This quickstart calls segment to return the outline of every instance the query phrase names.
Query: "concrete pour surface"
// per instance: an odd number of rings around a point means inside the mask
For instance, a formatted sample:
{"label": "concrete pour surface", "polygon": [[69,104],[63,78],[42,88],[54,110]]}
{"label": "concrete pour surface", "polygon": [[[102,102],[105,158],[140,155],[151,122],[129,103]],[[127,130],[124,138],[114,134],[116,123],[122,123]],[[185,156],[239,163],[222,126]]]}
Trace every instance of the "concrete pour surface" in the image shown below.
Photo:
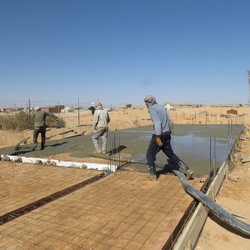
{"label": "concrete pour surface", "polygon": [[[35,164],[28,164],[13,162],[0,161],[0,249],[162,249],[166,243],[193,200],[183,189],[177,177],[172,174],[161,174],[156,182],[148,180],[146,173],[135,171],[120,171],[106,175],[75,190],[70,192],[70,187],[100,175],[100,171],[83,169],[65,168]],[[93,147],[90,136],[78,136],[80,137],[67,138],[55,141],[47,141],[45,150],[32,152],[29,144],[15,152],[13,147],[1,149],[1,154],[11,154],[29,157],[45,157],[67,152],[83,160],[92,155]],[[111,138],[113,142],[109,145],[131,154],[131,158],[135,158],[144,153],[147,147],[146,139],[151,135],[151,128],[145,128],[132,129],[120,132]],[[190,181],[191,185],[200,188],[202,184],[196,179]],[[63,191],[61,195],[53,195]]]}
{"label": "concrete pour surface", "polygon": [[[194,171],[196,176],[200,177],[208,174],[211,168],[218,168],[225,161],[232,146],[243,127],[242,125],[174,125],[173,128],[172,143],[172,147],[175,153]],[[3,148],[0,150],[0,154],[9,154],[30,157],[41,157],[45,158],[49,156],[65,153],[67,153],[71,156],[83,160],[87,157],[93,156],[93,145],[91,135],[86,135],[50,141],[49,139],[46,143],[46,147],[43,151],[37,150],[33,153],[31,150],[32,145],[25,145],[19,150],[15,152],[14,147]],[[153,129],[151,125],[142,127],[110,132],[109,137],[109,150],[113,150],[129,156],[133,161],[146,162],[146,151]],[[167,157],[161,152],[157,156],[157,161],[164,165],[168,163]]]}
{"label": "concrete pour surface", "polygon": [[[82,181],[98,175],[98,171],[81,169],[63,168],[33,164],[12,163],[0,161],[1,180],[0,185],[0,215],[1,219],[0,230],[0,249],[7,249],[162,249],[166,242],[192,201],[191,197],[186,194],[177,178],[173,175],[163,175],[156,181],[149,181],[143,173],[123,172],[116,172],[81,188],[71,193],[67,193],[56,199],[50,199],[43,203],[35,202],[45,197],[53,197],[53,193],[57,192]],[[24,213],[14,211],[24,207]],[[194,185],[199,185],[194,180]]]}

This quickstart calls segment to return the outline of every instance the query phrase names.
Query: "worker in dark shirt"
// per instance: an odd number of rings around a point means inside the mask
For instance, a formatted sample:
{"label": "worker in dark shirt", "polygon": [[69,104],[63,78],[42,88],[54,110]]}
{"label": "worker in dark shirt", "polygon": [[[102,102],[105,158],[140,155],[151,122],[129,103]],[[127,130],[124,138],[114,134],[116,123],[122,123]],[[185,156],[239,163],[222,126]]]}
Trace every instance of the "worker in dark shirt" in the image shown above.
{"label": "worker in dark shirt", "polygon": [[38,144],[38,136],[41,132],[41,148],[39,149],[43,150],[45,148],[46,134],[46,117],[49,116],[53,118],[58,121],[58,117],[57,117],[53,114],[49,112],[46,112],[42,111],[40,107],[35,107],[34,123],[33,142],[35,144],[32,150],[34,151],[36,148]]}

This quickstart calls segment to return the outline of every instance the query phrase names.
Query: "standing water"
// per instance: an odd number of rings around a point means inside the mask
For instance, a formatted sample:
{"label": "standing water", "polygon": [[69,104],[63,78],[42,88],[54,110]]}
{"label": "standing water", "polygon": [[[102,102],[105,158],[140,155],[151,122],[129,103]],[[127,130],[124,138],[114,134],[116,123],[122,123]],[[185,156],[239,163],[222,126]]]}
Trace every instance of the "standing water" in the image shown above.
{"label": "standing water", "polygon": [[[176,155],[190,167],[194,172],[196,176],[202,176],[209,173],[212,169],[218,169],[227,158],[240,134],[243,129],[243,125],[174,125],[172,132],[172,147]],[[153,129],[152,126],[146,126],[144,127],[140,127],[136,129],[131,129],[123,130],[121,134],[121,141],[129,150],[132,155],[131,159],[135,161],[146,162],[146,152],[148,144],[152,134]],[[164,164],[168,164],[167,158],[163,152],[159,152],[156,161]]]}

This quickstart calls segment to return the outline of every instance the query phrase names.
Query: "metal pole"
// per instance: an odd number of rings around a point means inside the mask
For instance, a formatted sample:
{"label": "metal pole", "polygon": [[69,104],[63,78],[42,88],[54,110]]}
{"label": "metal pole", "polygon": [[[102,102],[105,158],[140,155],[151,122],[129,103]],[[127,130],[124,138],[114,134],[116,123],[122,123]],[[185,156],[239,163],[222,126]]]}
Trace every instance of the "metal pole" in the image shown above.
{"label": "metal pole", "polygon": [[57,111],[58,116],[60,119],[60,113],[59,102],[58,100]]}
{"label": "metal pole", "polygon": [[118,162],[119,167],[121,163],[120,160],[120,132],[118,132],[118,145],[119,151]]}
{"label": "metal pole", "polygon": [[[116,140],[116,131],[114,131],[113,136],[113,148],[115,149],[116,153],[117,156]],[[116,157],[114,157],[113,160],[113,165],[116,165]]]}
{"label": "metal pole", "polygon": [[114,155],[112,154],[114,154],[112,145],[113,137],[113,131],[110,135],[109,141],[109,145],[110,159],[110,171],[111,169],[111,165],[112,167]]}
{"label": "metal pole", "polygon": [[78,99],[78,126],[80,126],[80,112],[79,101],[79,97]]}
{"label": "metal pole", "polygon": [[214,137],[214,154],[213,158],[214,166],[214,176],[217,172],[216,163],[216,137]]}
{"label": "metal pole", "polygon": [[248,80],[249,90],[248,103],[250,103],[250,70],[247,70],[248,74]]}
{"label": "metal pole", "polygon": [[30,108],[30,99],[28,99],[28,111],[29,109],[28,113],[28,117],[29,129],[31,129],[31,121]]}
{"label": "metal pole", "polygon": [[209,159],[209,176],[211,176],[211,157],[212,159],[211,154],[211,145],[212,139],[210,136],[210,147],[209,154],[210,152]]}

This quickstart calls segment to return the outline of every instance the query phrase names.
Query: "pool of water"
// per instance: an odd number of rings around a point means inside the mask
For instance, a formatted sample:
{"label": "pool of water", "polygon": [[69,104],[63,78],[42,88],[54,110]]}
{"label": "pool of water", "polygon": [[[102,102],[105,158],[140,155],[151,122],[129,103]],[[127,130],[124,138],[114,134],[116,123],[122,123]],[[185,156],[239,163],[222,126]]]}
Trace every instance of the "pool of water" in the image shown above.
{"label": "pool of water", "polygon": [[[174,125],[172,132],[172,147],[176,155],[182,160],[194,171],[196,176],[201,176],[209,173],[214,168],[219,168],[227,158],[230,151],[243,128],[242,125]],[[132,155],[132,160],[143,162],[146,162],[146,151],[152,132],[152,126],[148,126],[146,127],[142,127],[135,129],[131,129],[125,130],[120,133],[121,143],[124,143]],[[168,163],[167,158],[162,151],[157,154],[157,162],[164,164]]]}

